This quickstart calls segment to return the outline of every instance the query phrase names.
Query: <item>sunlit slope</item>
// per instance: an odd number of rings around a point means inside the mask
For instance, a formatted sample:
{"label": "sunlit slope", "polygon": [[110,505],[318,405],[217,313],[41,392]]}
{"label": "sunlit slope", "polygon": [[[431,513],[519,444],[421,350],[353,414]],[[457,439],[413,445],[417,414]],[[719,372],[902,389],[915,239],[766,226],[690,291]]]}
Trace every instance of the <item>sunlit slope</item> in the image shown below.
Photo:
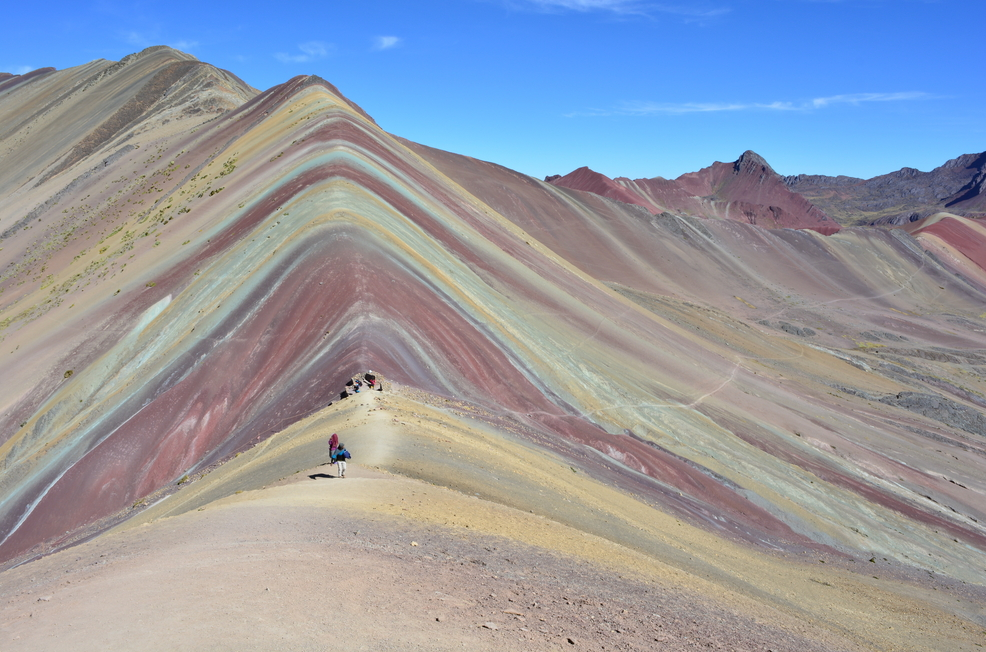
{"label": "sunlit slope", "polygon": [[952,267],[960,270],[963,274],[975,279],[982,285],[986,285],[986,220],[965,218],[948,213],[939,213],[905,227],[926,249],[935,253]]}
{"label": "sunlit slope", "polygon": [[[35,386],[12,396],[7,420],[20,422],[4,447],[8,470],[3,476],[5,548],[13,555],[124,507],[160,485],[264,437],[330,401],[349,372],[367,365],[385,369],[391,378],[485,403],[546,433],[593,441],[611,439],[568,401],[598,393],[593,371],[587,379],[580,370],[587,362],[602,369],[621,335],[604,345],[600,308],[636,311],[627,301],[538,252],[521,231],[487,210],[393,142],[324,85],[300,78],[197,134],[155,142],[148,159],[120,159],[162,177],[140,192],[163,194],[146,209],[120,219],[92,250],[79,251],[76,241],[64,244],[73,260],[43,283],[15,285],[11,303],[19,309],[7,327],[12,359],[27,360],[40,349],[54,362]],[[557,363],[570,344],[592,337],[601,340],[593,356]],[[93,256],[105,255],[106,274],[85,278]],[[638,442],[627,442],[644,461],[656,454]],[[58,288],[57,301],[45,298],[48,287]],[[86,340],[72,341],[78,331],[87,332]],[[61,383],[49,394],[52,377]]]}
{"label": "sunlit slope", "polygon": [[[0,89],[0,196],[6,204],[35,187],[65,171],[73,178],[84,170],[71,168],[88,157],[90,167],[98,162],[105,165],[95,154],[108,144],[138,143],[151,130],[166,131],[175,127],[189,128],[243,103],[257,92],[230,73],[198,61],[192,56],[167,47],[152,47],[116,62],[99,60],[69,69],[8,80]],[[4,232],[11,226],[4,223]]]}
{"label": "sunlit slope", "polygon": [[[126,506],[158,486],[246,446],[329,402],[353,368],[376,367],[401,382],[455,395],[486,406],[548,435],[567,437],[630,455],[638,468],[656,476],[665,467],[692,477],[684,462],[622,435],[611,436],[593,423],[592,413],[610,409],[620,394],[605,368],[618,356],[661,356],[653,338],[640,343],[617,328],[602,327],[607,312],[621,311],[640,329],[652,329],[651,317],[626,300],[542,252],[523,232],[479,204],[385,135],[322,85],[298,80],[199,136],[157,149],[164,170],[180,169],[181,151],[194,152],[215,141],[225,144],[170,191],[170,197],[134,220],[154,220],[138,250],[131,229],[118,232],[135,280],[115,299],[148,306],[127,325],[128,332],[101,351],[80,347],[62,362],[73,370],[4,446],[10,471],[4,475],[6,548],[20,553],[28,543],[49,539]],[[749,527],[728,513],[737,497],[712,487],[677,507],[700,516],[716,503],[726,526],[743,533]],[[792,538],[788,528],[741,499],[770,537]],[[704,427],[704,418],[686,413],[668,417],[690,430]],[[662,340],[689,342],[679,329],[661,324]],[[263,124],[236,132],[252,114],[264,115]],[[58,338],[65,324],[59,319],[51,339]],[[571,355],[584,342],[592,342],[585,353]],[[41,340],[38,318],[30,340]],[[62,305],[45,317],[73,310]]]}
{"label": "sunlit slope", "polygon": [[[286,542],[272,548],[303,557],[296,546],[326,532],[320,520],[355,515],[362,538],[368,525],[385,521],[403,541],[401,565],[415,565],[402,554],[415,538],[406,528],[415,527],[426,554],[441,556],[447,548],[435,541],[490,536],[537,547],[545,565],[560,555],[575,555],[621,578],[646,578],[676,595],[713,595],[717,607],[753,615],[758,621],[791,627],[807,638],[835,635],[823,649],[853,649],[848,640],[876,649],[939,650],[944,639],[955,649],[972,649],[979,630],[966,622],[977,607],[963,596],[896,578],[886,562],[859,564],[871,573],[853,573],[855,565],[826,550],[805,557],[765,555],[762,549],[728,540],[653,508],[653,496],[614,488],[610,475],[593,462],[573,467],[567,447],[538,445],[490,413],[463,402],[400,387],[396,391],[364,393],[337,403],[291,425],[222,466],[183,484],[178,492],[144,509],[100,540],[129,548],[128,538],[148,535],[161,542],[187,540],[178,534],[189,519],[207,519],[230,508],[237,509],[236,522],[251,523],[268,509],[277,509],[276,528]],[[350,466],[345,483],[332,480],[338,469],[326,464],[326,437],[340,431],[359,461]],[[232,549],[222,562],[238,570],[244,544],[234,531],[226,531],[223,542]],[[307,535],[294,534],[283,515],[301,511]],[[411,595],[421,587],[404,576],[392,585]],[[85,554],[85,547],[66,551],[71,555]],[[57,556],[37,562],[45,566]],[[643,600],[636,607],[653,608]]]}
{"label": "sunlit slope", "polygon": [[[596,197],[552,187],[497,167],[412,146],[389,136],[321,79],[297,78],[212,121],[182,132],[156,125],[130,148],[115,139],[91,156],[108,162],[83,178],[3,243],[2,346],[2,431],[0,491],[0,553],[4,560],[58,543],[78,528],[132,505],[157,488],[250,446],[327,406],[351,374],[373,368],[398,383],[463,400],[620,491],[632,491],[660,510],[737,540],[795,552],[827,547],[855,558],[884,557],[982,583],[984,570],[982,409],[983,291],[902,236],[849,230],[832,237],[670,217],[660,218]],[[916,405],[904,392],[948,399],[936,407]],[[426,466],[407,465],[399,471],[425,478]]]}
{"label": "sunlit slope", "polygon": [[[715,376],[696,366],[693,381],[709,388],[690,403],[730,434],[698,439],[655,428],[657,401],[613,407],[605,412],[638,435],[647,433],[664,446],[727,477],[761,497],[772,494],[794,528],[803,516],[819,529],[811,537],[865,550],[887,545],[913,561],[911,536],[929,535],[940,543],[921,543],[923,564],[951,545],[951,555],[981,555],[984,487],[978,479],[984,445],[984,329],[982,270],[971,260],[947,261],[929,254],[903,232],[878,229],[850,229],[829,237],[803,231],[771,231],[734,223],[650,216],[632,206],[550,186],[491,164],[409,143],[442,170],[565,259],[647,309],[694,334],[697,346],[730,362],[725,372]],[[630,363],[622,371],[623,391],[630,392],[662,373],[676,357],[698,362],[700,355],[666,346],[661,363],[645,372]],[[889,508],[888,528],[872,531],[874,505]],[[737,442],[742,440],[766,456],[753,458]],[[914,531],[903,525],[913,519],[926,525]],[[946,531],[962,537],[939,539]],[[689,372],[675,369],[675,379]]]}

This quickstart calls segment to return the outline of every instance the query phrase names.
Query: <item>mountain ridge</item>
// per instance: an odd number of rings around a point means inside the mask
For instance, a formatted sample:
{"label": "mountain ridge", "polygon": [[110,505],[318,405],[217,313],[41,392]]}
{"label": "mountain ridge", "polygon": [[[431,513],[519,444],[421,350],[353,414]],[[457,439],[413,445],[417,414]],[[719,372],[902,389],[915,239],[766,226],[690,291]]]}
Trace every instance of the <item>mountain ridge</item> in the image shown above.
{"label": "mountain ridge", "polygon": [[631,180],[621,176],[613,180],[583,167],[565,176],[546,177],[547,182],[577,190],[584,190],[643,207],[656,214],[664,212],[713,219],[725,219],[759,225],[768,228],[801,228],[814,230],[826,235],[838,232],[840,226],[820,209],[786,187],[781,178],[760,155],[748,150],[731,164],[717,162],[697,172],[683,174],[673,181],[660,178]]}
{"label": "mountain ridge", "polygon": [[907,168],[865,180],[848,177],[830,177],[822,175],[797,175],[785,177],[785,185],[826,209],[844,224],[865,224],[898,226],[925,218],[942,211],[973,218],[986,216],[986,152],[977,154],[966,154],[947,161],[930,172]]}

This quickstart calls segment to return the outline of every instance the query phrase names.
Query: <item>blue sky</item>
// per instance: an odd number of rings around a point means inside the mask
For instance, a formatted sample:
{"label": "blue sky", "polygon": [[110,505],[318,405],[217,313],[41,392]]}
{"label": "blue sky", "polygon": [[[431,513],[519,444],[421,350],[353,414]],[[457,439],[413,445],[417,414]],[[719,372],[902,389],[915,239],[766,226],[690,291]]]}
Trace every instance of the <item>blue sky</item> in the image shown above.
{"label": "blue sky", "polygon": [[41,66],[66,68],[100,58],[116,60],[150,45],[167,44],[234,73],[262,91],[299,74],[319,74],[364,108],[385,130],[424,144],[492,161],[539,178],[585,165],[610,176],[673,178],[718,161],[732,161],[749,148],[759,153],[781,174],[809,173],[871,177],[907,166],[927,171],[961,154],[986,151],[986,89],[981,68],[982,26],[986,20],[986,1],[970,0],[493,0],[240,3],[83,1],[9,4],[4,10],[4,36],[0,43],[0,71],[20,73]]}

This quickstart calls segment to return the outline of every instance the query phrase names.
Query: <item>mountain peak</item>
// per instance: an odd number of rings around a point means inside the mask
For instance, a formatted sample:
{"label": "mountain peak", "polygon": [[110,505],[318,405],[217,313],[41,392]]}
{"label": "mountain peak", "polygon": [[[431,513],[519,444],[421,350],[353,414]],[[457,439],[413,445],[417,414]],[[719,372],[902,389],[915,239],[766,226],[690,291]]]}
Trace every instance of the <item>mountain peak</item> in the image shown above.
{"label": "mountain peak", "polygon": [[950,160],[945,163],[940,167],[943,169],[950,169],[954,168],[965,169],[981,169],[986,168],[986,151],[980,153],[966,154]]}
{"label": "mountain peak", "polygon": [[590,192],[623,202],[641,206],[656,214],[664,212],[714,219],[724,219],[755,224],[768,228],[811,229],[828,236],[841,228],[822,211],[786,187],[784,181],[761,156],[748,149],[732,164],[717,162],[697,172],[683,174],[674,181],[661,178],[631,180],[625,177],[609,178],[586,167],[580,168],[564,176],[553,175],[544,179],[553,185]]}
{"label": "mountain peak", "polygon": [[771,174],[776,174],[772,168],[763,157],[751,150],[747,150],[733,163],[734,171],[737,173],[744,169],[755,169],[761,172],[768,172]]}
{"label": "mountain peak", "polygon": [[127,55],[120,60],[119,64],[128,64],[153,55],[163,56],[169,56],[178,60],[199,61],[195,56],[165,45],[157,45],[148,47],[138,52]]}

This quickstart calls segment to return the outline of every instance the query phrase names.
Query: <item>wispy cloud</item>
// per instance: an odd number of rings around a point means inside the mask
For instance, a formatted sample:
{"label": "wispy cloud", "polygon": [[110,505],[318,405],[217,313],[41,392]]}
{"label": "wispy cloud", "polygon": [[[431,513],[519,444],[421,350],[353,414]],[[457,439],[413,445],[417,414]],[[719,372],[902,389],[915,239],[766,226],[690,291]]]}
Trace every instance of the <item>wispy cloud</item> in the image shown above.
{"label": "wispy cloud", "polygon": [[175,49],[187,52],[196,49],[200,43],[185,39],[181,39],[170,41],[160,38],[154,34],[150,34],[131,30],[123,33],[122,38],[128,45],[137,49],[143,49],[152,46],[164,44]]}
{"label": "wispy cloud", "polygon": [[508,0],[508,4],[515,7],[524,7],[544,11],[609,12],[609,13],[631,15],[670,14],[691,19],[706,19],[724,15],[731,10],[727,7],[695,6],[691,4],[666,4],[650,2],[646,0]]}
{"label": "wispy cloud", "polygon": [[609,11],[619,13],[637,13],[644,3],[634,0],[526,0],[526,4],[542,9],[561,9],[584,12],[593,11]]}
{"label": "wispy cloud", "polygon": [[927,99],[929,94],[921,92],[900,92],[896,93],[863,93],[839,95],[812,99],[812,105],[817,108],[840,103],[859,104],[867,102],[904,101],[910,100]]}
{"label": "wispy cloud", "polygon": [[311,41],[298,45],[300,53],[296,54],[280,53],[275,53],[274,56],[277,60],[283,63],[305,63],[321,59],[329,55],[335,47],[330,44],[319,41]]}
{"label": "wispy cloud", "polygon": [[0,71],[7,72],[16,75],[23,75],[28,73],[36,69],[36,66],[26,65],[20,66],[15,66],[11,68],[0,68]]}
{"label": "wispy cloud", "polygon": [[741,103],[660,103],[639,102],[625,104],[622,108],[623,112],[635,115],[643,115],[664,113],[669,114],[700,113],[739,111],[755,109],[778,110],[793,110],[793,106],[788,102],[758,103],[747,104]]}
{"label": "wispy cloud", "polygon": [[907,101],[928,99],[932,96],[923,92],[898,92],[896,93],[865,93],[838,95],[797,102],[787,101],[777,101],[766,103],[672,103],[646,102],[626,102],[609,109],[591,109],[568,113],[565,117],[643,116],[746,111],[810,111],[816,109],[822,109],[835,104],[852,104],[857,105],[870,102]]}
{"label": "wispy cloud", "polygon": [[144,34],[134,31],[130,31],[123,34],[123,37],[127,44],[134,47],[143,49],[153,44]]}
{"label": "wispy cloud", "polygon": [[646,102],[626,102],[614,108],[606,109],[591,109],[567,113],[566,117],[638,116],[658,115],[662,114],[669,115],[695,113],[709,113],[739,111],[758,109],[765,110],[797,110],[791,103],[777,102],[766,104],[740,103],[668,103]]}
{"label": "wispy cloud", "polygon": [[674,15],[691,19],[707,19],[714,18],[725,15],[732,10],[728,7],[703,7],[684,5],[646,4],[646,8],[654,12]]}
{"label": "wispy cloud", "polygon": [[394,48],[399,46],[403,43],[401,37],[391,36],[379,36],[374,39],[373,50],[385,50]]}
{"label": "wispy cloud", "polygon": [[179,40],[168,44],[172,48],[185,52],[191,51],[197,48],[199,44],[197,41]]}

